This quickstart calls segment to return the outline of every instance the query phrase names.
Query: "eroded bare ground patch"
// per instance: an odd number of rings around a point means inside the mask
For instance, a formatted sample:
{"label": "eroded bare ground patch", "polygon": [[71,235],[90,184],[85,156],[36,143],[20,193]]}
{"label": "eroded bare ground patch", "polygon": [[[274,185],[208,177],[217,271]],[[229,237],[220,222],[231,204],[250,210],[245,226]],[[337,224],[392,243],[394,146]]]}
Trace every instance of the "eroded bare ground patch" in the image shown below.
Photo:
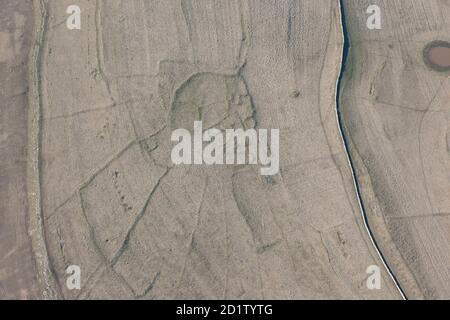
{"label": "eroded bare ground patch", "polygon": [[450,43],[446,41],[438,40],[434,40],[425,46],[423,53],[424,62],[433,70],[440,72],[450,72]]}

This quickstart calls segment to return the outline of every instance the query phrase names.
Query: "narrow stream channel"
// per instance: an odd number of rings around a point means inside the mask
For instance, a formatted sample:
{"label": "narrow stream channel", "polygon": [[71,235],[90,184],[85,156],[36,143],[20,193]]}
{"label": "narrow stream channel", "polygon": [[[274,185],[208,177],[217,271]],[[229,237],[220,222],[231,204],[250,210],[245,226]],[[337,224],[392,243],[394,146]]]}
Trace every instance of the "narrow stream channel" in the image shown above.
{"label": "narrow stream channel", "polygon": [[360,209],[363,219],[365,228],[367,232],[371,242],[390,277],[393,281],[403,299],[408,300],[398,280],[387,263],[377,243],[370,227],[366,211],[363,203],[359,184],[356,175],[355,167],[349,149],[350,151],[348,140],[345,134],[343,117],[340,111],[341,83],[344,76],[350,48],[350,44],[347,27],[344,0],[339,0],[341,21],[343,36],[343,45],[342,58],[339,75],[336,86],[336,116],[340,133],[343,143],[346,155],[351,171],[357,198]]}

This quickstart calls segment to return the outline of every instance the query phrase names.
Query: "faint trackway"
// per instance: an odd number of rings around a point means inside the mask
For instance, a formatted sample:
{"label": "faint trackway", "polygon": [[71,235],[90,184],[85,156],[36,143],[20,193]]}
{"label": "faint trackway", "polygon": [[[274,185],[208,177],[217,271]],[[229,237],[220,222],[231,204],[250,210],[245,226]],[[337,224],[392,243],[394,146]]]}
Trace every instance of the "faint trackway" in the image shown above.
{"label": "faint trackway", "polygon": [[353,161],[350,154],[348,140],[345,134],[344,125],[341,112],[340,114],[340,96],[341,82],[344,76],[346,63],[350,45],[346,24],[345,9],[343,0],[339,0],[340,15],[343,45],[339,75],[336,85],[336,117],[341,137],[348,162],[351,172],[357,199],[359,205],[365,228],[368,234],[370,241],[373,246],[383,265],[399,292],[403,299],[408,300],[398,280],[386,261],[374,237],[373,232],[370,227],[366,211],[363,203],[360,189],[355,170]]}

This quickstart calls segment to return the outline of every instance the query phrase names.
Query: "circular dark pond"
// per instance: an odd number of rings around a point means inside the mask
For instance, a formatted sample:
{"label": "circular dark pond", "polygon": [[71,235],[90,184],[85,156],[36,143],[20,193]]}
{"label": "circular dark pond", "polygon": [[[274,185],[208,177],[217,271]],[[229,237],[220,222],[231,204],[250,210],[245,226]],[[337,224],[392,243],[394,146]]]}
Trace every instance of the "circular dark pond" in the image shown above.
{"label": "circular dark pond", "polygon": [[423,57],[424,61],[427,65],[427,66],[436,71],[443,72],[450,71],[450,44],[449,42],[437,40],[430,43],[424,48],[423,53]]}

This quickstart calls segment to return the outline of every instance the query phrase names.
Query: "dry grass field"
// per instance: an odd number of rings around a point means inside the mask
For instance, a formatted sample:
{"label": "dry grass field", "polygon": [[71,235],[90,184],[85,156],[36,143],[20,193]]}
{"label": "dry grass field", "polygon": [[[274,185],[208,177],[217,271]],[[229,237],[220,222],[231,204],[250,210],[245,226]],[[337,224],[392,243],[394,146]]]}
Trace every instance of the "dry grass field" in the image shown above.
{"label": "dry grass field", "polygon": [[1,3],[0,22],[0,299],[12,299],[16,298],[27,299],[39,297],[39,293],[33,265],[33,253],[27,227],[28,214],[27,195],[27,129],[28,53],[31,45],[33,30],[33,11],[31,2],[17,1],[6,1]]}
{"label": "dry grass field", "polygon": [[[345,18],[338,0],[226,0],[34,0],[23,7],[10,0],[9,13],[0,16],[0,70],[21,64],[18,74],[0,78],[1,99],[0,156],[0,299],[18,298],[75,299],[402,299],[402,291],[411,299],[450,298],[449,120],[449,72],[423,59],[445,60],[446,54],[426,46],[436,40],[448,41],[450,2],[434,0],[373,0],[382,10],[382,29],[370,31],[366,26],[368,1],[343,1]],[[195,121],[203,121],[203,128],[234,129],[279,129],[279,173],[262,177],[259,165],[173,165],[171,133],[179,128],[192,129]],[[75,4],[81,8],[81,28],[72,30],[66,26],[68,6]],[[366,284],[368,266],[380,266],[381,288],[371,291]],[[67,268],[73,265],[81,267],[81,290],[69,290]],[[19,42],[10,43],[14,33],[23,33],[23,50],[12,51]],[[13,28],[6,22],[21,10],[25,12]],[[343,125],[341,129],[337,117],[337,95]],[[348,56],[343,43],[350,44]],[[14,141],[8,136],[20,132]]]}
{"label": "dry grass field", "polygon": [[[318,3],[311,1],[248,2],[244,1],[163,2],[133,1],[79,1],[85,16],[81,30],[71,32],[63,23],[68,0],[44,2],[48,17],[43,46],[41,83],[42,111],[41,195],[47,248],[60,289],[59,295],[68,298],[276,298],[394,298],[399,295],[386,276],[381,291],[369,291],[365,285],[367,266],[379,263],[363,229],[336,125],[334,96],[342,43],[338,2]],[[191,111],[198,104],[206,111],[203,118],[224,127],[280,128],[280,174],[265,180],[252,166],[172,166],[170,159],[170,134],[175,128],[192,126]],[[83,270],[83,288],[80,292],[67,290],[65,269],[73,263]]]}
{"label": "dry grass field", "polygon": [[[423,59],[423,50],[435,40],[450,41],[450,26],[448,18],[450,11],[450,1],[376,1],[384,13],[381,30],[368,30],[365,26],[364,8],[368,7],[370,1],[345,1],[351,46],[349,67],[344,82],[342,101],[347,131],[352,141],[352,154],[359,164],[358,176],[364,181],[364,198],[370,211],[370,217],[388,259],[406,290],[412,298],[417,297],[448,299],[450,295],[450,129],[450,81],[448,72],[439,72],[430,68]],[[409,270],[405,273],[405,264]]]}

